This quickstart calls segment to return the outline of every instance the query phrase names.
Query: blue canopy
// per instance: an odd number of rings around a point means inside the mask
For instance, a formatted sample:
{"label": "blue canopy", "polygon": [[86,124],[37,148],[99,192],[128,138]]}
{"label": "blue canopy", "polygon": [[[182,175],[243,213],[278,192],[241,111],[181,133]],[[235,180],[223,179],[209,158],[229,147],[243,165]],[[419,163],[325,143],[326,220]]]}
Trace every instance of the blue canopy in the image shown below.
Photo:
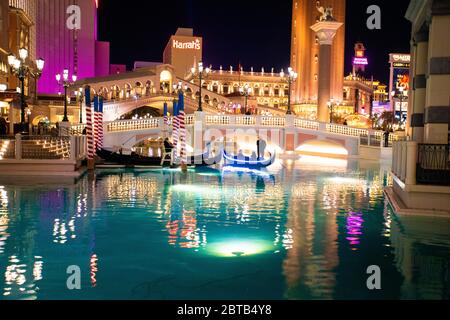
{"label": "blue canopy", "polygon": [[183,92],[180,92],[179,94],[178,107],[179,111],[184,111],[185,107],[184,109],[184,96]]}
{"label": "blue canopy", "polygon": [[91,94],[90,86],[86,86],[85,89],[85,100],[86,106],[91,107],[91,97],[90,92]]}
{"label": "blue canopy", "polygon": [[164,103],[163,112],[163,116],[166,117],[168,116],[168,107],[167,103]]}
{"label": "blue canopy", "polygon": [[99,98],[100,97],[96,96],[94,98],[94,112],[99,112]]}
{"label": "blue canopy", "polygon": [[178,105],[178,103],[175,99],[173,102],[173,116],[178,116],[179,112]]}

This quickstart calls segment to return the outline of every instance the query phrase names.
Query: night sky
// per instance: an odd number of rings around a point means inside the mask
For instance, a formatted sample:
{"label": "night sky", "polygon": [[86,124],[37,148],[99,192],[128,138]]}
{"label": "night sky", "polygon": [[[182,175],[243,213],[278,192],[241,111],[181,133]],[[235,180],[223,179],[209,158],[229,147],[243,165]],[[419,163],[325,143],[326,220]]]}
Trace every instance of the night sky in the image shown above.
{"label": "night sky", "polygon": [[[132,0],[125,1],[111,0],[100,0],[99,21],[99,40],[111,41],[111,63],[127,64],[130,69],[135,61],[162,61],[163,51],[170,37],[178,27],[193,27],[195,35],[202,36],[204,40],[204,62],[218,68],[221,64],[225,69],[232,65],[236,68],[240,62],[247,71],[252,66],[257,70],[264,66],[267,71],[273,66],[277,71],[289,66],[292,11],[292,0],[279,0],[275,1],[235,0],[220,1],[200,0],[144,1]],[[409,52],[410,30],[411,26],[404,16],[410,0],[347,0],[346,75],[351,71],[351,61],[353,54],[353,46],[356,41],[361,41],[365,44],[370,64],[366,75],[388,82],[388,54],[392,52]],[[382,8],[382,30],[368,30],[366,26],[367,15],[366,8],[374,3]]]}

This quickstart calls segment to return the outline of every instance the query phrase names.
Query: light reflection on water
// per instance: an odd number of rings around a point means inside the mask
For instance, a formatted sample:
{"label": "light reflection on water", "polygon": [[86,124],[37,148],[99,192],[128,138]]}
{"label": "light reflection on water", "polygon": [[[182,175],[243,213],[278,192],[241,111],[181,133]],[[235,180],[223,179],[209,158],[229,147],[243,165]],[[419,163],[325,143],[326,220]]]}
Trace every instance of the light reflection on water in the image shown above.
{"label": "light reflection on water", "polygon": [[[383,185],[387,181],[386,171],[379,168],[363,168],[360,164],[339,162],[335,168],[329,160],[322,165],[309,158],[296,161],[279,162],[267,172],[219,171],[215,170],[191,171],[186,175],[171,170],[141,171],[98,171],[95,177],[86,176],[73,186],[40,186],[30,187],[7,185],[0,187],[0,294],[3,299],[221,299],[346,299],[449,298],[449,222],[397,218],[383,199]],[[366,287],[366,268],[374,264],[379,265],[383,273],[383,291],[370,293]],[[82,290],[74,292],[66,289],[66,268],[77,264],[82,270]]]}

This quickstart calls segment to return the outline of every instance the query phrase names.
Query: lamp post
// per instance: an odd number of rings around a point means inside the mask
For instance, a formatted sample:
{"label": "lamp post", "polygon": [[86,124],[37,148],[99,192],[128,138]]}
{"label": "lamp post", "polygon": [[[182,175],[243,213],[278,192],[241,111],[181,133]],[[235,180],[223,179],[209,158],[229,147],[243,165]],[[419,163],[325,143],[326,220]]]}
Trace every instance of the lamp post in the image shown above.
{"label": "lamp post", "polygon": [[393,103],[392,104],[392,115],[391,128],[393,132],[393,130],[395,121],[396,109],[395,100],[396,92],[394,89],[391,93],[391,98]]}
{"label": "lamp post", "polygon": [[404,87],[400,87],[399,89],[400,93],[400,117],[401,117],[400,122],[402,125],[403,121],[403,107],[404,93],[404,89],[405,91]]}
{"label": "lamp post", "polygon": [[77,75],[72,75],[72,81],[73,82],[69,81],[69,71],[68,69],[64,69],[62,77],[61,78],[61,74],[57,74],[56,77],[58,84],[63,86],[64,88],[64,116],[62,122],[69,122],[68,116],[67,113],[68,109],[67,111],[68,88],[75,83],[77,79]]}
{"label": "lamp post", "polygon": [[292,114],[291,105],[291,89],[292,83],[293,83],[297,80],[298,76],[298,74],[290,67],[288,68],[288,72],[286,75],[283,70],[281,71],[280,76],[284,81],[288,83],[288,106],[287,115],[291,115]]}
{"label": "lamp post", "polygon": [[244,109],[245,107],[245,113],[247,113],[248,105],[248,98],[251,94],[252,92],[252,88],[247,84],[242,87],[239,88],[239,93],[245,97]]}
{"label": "lamp post", "polygon": [[330,124],[334,123],[333,122],[334,110],[335,103],[334,99],[331,99],[327,104],[330,110]]}
{"label": "lamp post", "polygon": [[82,124],[83,124],[83,101],[84,97],[83,92],[83,88],[81,88],[77,91],[75,91],[75,94],[79,103],[80,109],[80,114],[79,123]]}
{"label": "lamp post", "polygon": [[198,112],[202,112],[203,111],[202,106],[202,90],[203,78],[207,77],[211,72],[211,68],[204,68],[203,63],[199,62],[196,68],[195,65],[191,70],[191,74],[193,78],[198,78],[199,80],[199,101]]}
{"label": "lamp post", "polygon": [[19,79],[20,83],[20,93],[21,115],[21,122],[22,128],[26,122],[26,117],[25,112],[26,107],[25,96],[25,79],[30,76],[38,80],[42,74],[42,72],[45,63],[43,59],[37,59],[35,62],[35,67],[27,64],[28,50],[22,47],[19,51],[19,59],[12,53],[8,55],[8,63],[11,69],[11,73]]}
{"label": "lamp post", "polygon": [[183,95],[186,90],[187,92],[188,86],[186,85],[183,86],[182,82],[181,81],[176,84],[173,84],[173,89],[174,89],[173,93],[176,95],[180,94],[178,93],[183,93]]}

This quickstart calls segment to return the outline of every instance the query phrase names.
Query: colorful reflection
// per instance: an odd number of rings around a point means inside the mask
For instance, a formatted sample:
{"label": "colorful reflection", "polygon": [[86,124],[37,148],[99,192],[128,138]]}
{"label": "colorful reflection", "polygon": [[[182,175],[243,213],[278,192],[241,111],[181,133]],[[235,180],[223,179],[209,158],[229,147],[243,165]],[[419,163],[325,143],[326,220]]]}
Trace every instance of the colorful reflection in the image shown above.
{"label": "colorful reflection", "polygon": [[362,233],[364,221],[362,213],[350,212],[347,216],[347,222],[346,226],[347,232],[347,239],[355,251],[357,246],[360,244],[360,238],[363,233]]}
{"label": "colorful reflection", "polygon": [[[433,261],[439,265],[436,270],[444,274],[448,246],[443,245],[445,236],[434,242],[412,238],[409,230],[421,228],[423,223],[398,227],[398,221],[385,203],[382,190],[386,180],[384,171],[352,167],[351,162],[341,163],[336,167],[325,161],[324,166],[294,160],[283,163],[279,172],[190,171],[186,174],[176,171],[131,171],[97,172],[95,176],[86,176],[75,185],[61,186],[6,186],[0,189],[0,258],[2,299],[86,299],[175,298],[206,299],[210,298],[243,299],[299,299],[374,298],[366,295],[367,290],[349,292],[348,288],[358,288],[356,273],[369,262],[381,263],[389,286],[378,298],[427,296],[419,290],[433,289],[433,297],[445,296],[445,286],[436,286],[436,281],[445,281],[429,274],[426,269]],[[58,289],[66,282],[66,266],[79,265],[83,275],[82,282],[86,289],[79,292],[67,292]],[[370,247],[363,244],[365,230],[370,230]],[[135,286],[153,289],[139,291],[143,296],[133,297]],[[441,224],[431,230],[445,229],[446,225]]]}

